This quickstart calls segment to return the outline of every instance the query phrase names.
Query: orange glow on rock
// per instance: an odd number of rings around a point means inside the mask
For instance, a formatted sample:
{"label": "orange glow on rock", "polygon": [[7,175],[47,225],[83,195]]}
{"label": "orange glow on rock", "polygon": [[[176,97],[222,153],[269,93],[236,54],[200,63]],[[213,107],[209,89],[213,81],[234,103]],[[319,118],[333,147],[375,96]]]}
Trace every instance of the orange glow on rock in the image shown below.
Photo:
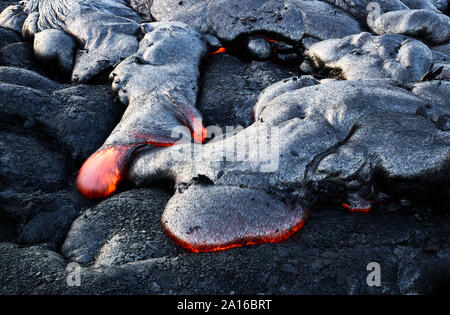
{"label": "orange glow on rock", "polygon": [[134,146],[130,145],[120,145],[98,150],[88,158],[82,166],[77,177],[76,184],[77,188],[81,194],[90,199],[98,199],[106,197],[113,193],[117,188],[118,183],[123,179],[123,175],[129,155],[131,155]]}
{"label": "orange glow on rock", "polygon": [[202,119],[199,119],[197,115],[194,114],[196,113],[189,113],[188,117],[191,131],[191,135],[193,136],[195,142],[200,144],[204,142],[204,141],[207,137],[207,131],[203,124],[202,123]]}
{"label": "orange glow on rock", "polygon": [[210,56],[220,54],[220,53],[224,53],[226,52],[226,48],[225,47],[221,47],[215,51],[209,53]]}
{"label": "orange glow on rock", "polygon": [[166,147],[171,146],[175,144],[176,143],[172,141],[158,140],[156,138],[139,133],[135,134],[135,136],[137,139],[141,139],[142,141],[132,145],[135,146],[146,144],[149,144],[158,147]]}
{"label": "orange glow on rock", "polygon": [[270,38],[269,37],[265,35],[261,35],[261,37],[262,37],[268,41],[271,42],[278,43],[278,41]]}
{"label": "orange glow on rock", "polygon": [[92,199],[99,199],[104,198],[110,195],[116,190],[119,183],[124,177],[130,159],[135,149],[142,145],[149,144],[154,146],[165,147],[175,144],[172,142],[163,142],[157,141],[148,137],[137,135],[147,140],[136,144],[124,145],[117,145],[98,150],[89,157],[82,166],[78,174],[76,181],[76,186],[79,192],[86,197]]}
{"label": "orange glow on rock", "polygon": [[226,250],[239,247],[268,243],[277,243],[282,242],[286,240],[301,229],[304,225],[306,221],[306,218],[299,222],[292,228],[286,231],[282,231],[277,234],[269,236],[259,236],[236,241],[235,243],[220,244],[216,245],[191,244],[187,242],[176,237],[172,234],[166,229],[164,229],[167,234],[178,244],[182,247],[194,253],[223,251]]}
{"label": "orange glow on rock", "polygon": [[351,206],[345,203],[342,203],[342,206],[352,212],[360,212],[367,213],[371,211],[372,209],[372,205],[371,205],[367,208],[354,208]]}
{"label": "orange glow on rock", "polygon": [[200,144],[204,142],[207,137],[207,129],[202,126],[200,130],[202,131],[198,132],[193,132],[194,141]]}

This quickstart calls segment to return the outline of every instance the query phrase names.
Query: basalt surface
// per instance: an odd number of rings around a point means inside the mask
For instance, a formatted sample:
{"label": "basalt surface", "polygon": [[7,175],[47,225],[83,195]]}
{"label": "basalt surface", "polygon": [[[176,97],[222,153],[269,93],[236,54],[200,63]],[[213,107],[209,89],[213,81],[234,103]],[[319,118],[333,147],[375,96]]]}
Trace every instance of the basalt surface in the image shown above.
{"label": "basalt surface", "polygon": [[[444,0],[420,1],[340,1],[264,0],[104,1],[30,0],[1,2],[0,30],[0,293],[103,294],[115,293],[154,294],[312,294],[418,294],[449,293],[450,233],[450,64],[448,3]],[[370,288],[366,283],[368,263],[378,261],[382,270],[382,286]],[[80,271],[80,286],[69,285],[73,265]]]}

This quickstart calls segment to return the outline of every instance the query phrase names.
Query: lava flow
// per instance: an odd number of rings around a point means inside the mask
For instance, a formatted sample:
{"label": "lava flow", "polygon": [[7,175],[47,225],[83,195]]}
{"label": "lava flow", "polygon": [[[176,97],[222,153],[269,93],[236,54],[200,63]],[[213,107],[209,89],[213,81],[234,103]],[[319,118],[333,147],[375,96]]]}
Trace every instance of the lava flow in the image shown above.
{"label": "lava flow", "polygon": [[219,54],[224,53],[226,52],[226,48],[225,47],[221,47],[219,48],[215,51],[210,52],[209,54],[210,56]]}
{"label": "lava flow", "polygon": [[118,183],[123,179],[131,158],[135,150],[143,145],[150,145],[164,147],[176,144],[172,142],[160,142],[152,140],[148,140],[140,143],[125,145],[117,145],[101,149],[96,152],[89,157],[82,166],[77,177],[76,184],[77,188],[81,194],[90,199],[97,199],[104,198],[112,194],[117,188]]}
{"label": "lava flow", "polygon": [[96,199],[103,198],[113,193],[117,188],[118,183],[123,179],[124,170],[126,169],[129,158],[134,150],[135,145],[118,145],[102,149],[99,150],[90,156],[82,166],[79,172],[76,182],[77,189],[87,198]]}
{"label": "lava flow", "polygon": [[251,245],[255,245],[267,243],[278,243],[282,242],[286,240],[302,228],[306,222],[306,218],[301,220],[291,228],[287,230],[283,231],[279,231],[278,233],[271,235],[258,236],[239,239],[234,242],[223,244],[192,244],[177,237],[176,237],[166,229],[164,228],[166,234],[174,240],[178,244],[182,247],[194,253],[223,251],[229,249]]}
{"label": "lava flow", "polygon": [[352,212],[360,212],[367,213],[371,211],[373,206],[371,203],[367,208],[355,208],[345,203],[342,203],[342,206]]}

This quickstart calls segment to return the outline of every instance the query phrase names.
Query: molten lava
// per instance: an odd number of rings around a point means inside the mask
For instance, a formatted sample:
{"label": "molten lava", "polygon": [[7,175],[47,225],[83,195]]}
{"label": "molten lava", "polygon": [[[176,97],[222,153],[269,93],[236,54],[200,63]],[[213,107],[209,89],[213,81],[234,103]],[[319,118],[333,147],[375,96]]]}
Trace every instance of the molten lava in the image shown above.
{"label": "molten lava", "polygon": [[352,212],[362,212],[367,213],[371,211],[373,206],[372,204],[370,205],[366,208],[355,208],[345,203],[342,203],[342,206]]}
{"label": "molten lava", "polygon": [[195,142],[199,144],[203,143],[206,140],[207,136],[207,130],[203,126],[199,127],[199,128],[197,132],[192,132],[192,136],[193,136]]}
{"label": "molten lava", "polygon": [[258,236],[241,239],[233,243],[219,244],[214,245],[204,244],[191,244],[187,242],[176,237],[166,229],[164,229],[167,234],[178,244],[182,247],[194,253],[222,251],[238,247],[268,243],[278,243],[286,240],[302,228],[306,221],[306,218],[304,218],[290,229],[271,235],[267,236]]}
{"label": "molten lava", "polygon": [[[151,145],[157,147],[167,147],[176,144],[172,141],[164,141],[140,134],[135,134],[136,139],[141,139],[143,140],[135,144],[123,145],[117,145],[98,150],[88,158],[82,166],[77,177],[76,184],[77,188],[81,194],[90,199],[97,199],[104,198],[112,194],[117,188],[118,183],[122,180],[134,151],[139,147],[143,145]],[[207,136],[207,132],[199,119],[193,119],[192,133],[196,143],[203,143]]]}
{"label": "molten lava", "polygon": [[123,179],[124,168],[126,168],[128,159],[132,152],[134,147],[133,145],[119,145],[101,149],[91,155],[81,168],[76,181],[77,188],[82,194],[88,198],[95,199],[103,198],[113,193],[117,188],[118,183]]}
{"label": "molten lava", "polygon": [[215,51],[209,53],[210,56],[219,54],[224,53],[226,52],[226,48],[225,47],[221,47]]}
{"label": "molten lava", "polygon": [[125,145],[117,145],[98,150],[88,158],[82,166],[77,177],[76,184],[77,188],[81,194],[90,199],[97,199],[104,198],[112,194],[117,188],[118,183],[123,179],[131,157],[136,148],[142,145],[150,145],[162,147],[170,146],[176,144],[173,142],[165,142],[157,141],[141,135],[137,135],[137,137],[146,138],[146,140],[135,144]]}

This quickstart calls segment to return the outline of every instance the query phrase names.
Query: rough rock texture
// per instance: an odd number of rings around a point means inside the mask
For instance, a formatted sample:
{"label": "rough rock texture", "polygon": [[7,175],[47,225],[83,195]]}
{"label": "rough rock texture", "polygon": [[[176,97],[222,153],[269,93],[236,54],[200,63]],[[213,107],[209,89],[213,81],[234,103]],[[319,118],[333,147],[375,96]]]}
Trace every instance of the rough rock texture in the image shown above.
{"label": "rough rock texture", "polygon": [[266,60],[271,59],[273,51],[272,47],[270,44],[270,42],[265,39],[261,37],[252,37],[250,38],[249,39],[248,46],[248,50],[250,54],[254,59],[261,60]]}
{"label": "rough rock texture", "polygon": [[169,0],[170,1],[162,0],[153,0],[150,11],[155,20],[163,22],[177,21],[185,23],[198,29],[203,32],[208,32],[209,28],[207,15],[208,5],[211,1],[209,0],[185,0],[181,1]]}
{"label": "rough rock texture", "polygon": [[412,92],[429,103],[418,109],[418,114],[419,114],[433,121],[441,130],[448,131],[450,130],[450,82],[433,81],[429,82],[418,83],[414,85]]}
{"label": "rough rock texture", "polygon": [[36,71],[37,69],[35,65],[34,57],[32,47],[29,43],[23,42],[18,42],[3,46],[0,50],[0,65],[5,66],[18,67]]}
{"label": "rough rock texture", "polygon": [[118,121],[123,111],[120,105],[116,102],[109,88],[104,86],[90,86],[82,85],[66,87],[37,74],[33,72],[18,68],[6,67],[0,67],[0,88],[1,92],[0,103],[1,121],[8,121],[12,119],[29,127],[34,126],[45,135],[55,137],[58,143],[64,146],[70,153],[73,159],[82,160],[86,158],[99,147]]}
{"label": "rough rock texture", "polygon": [[[0,35],[0,294],[15,293],[91,294],[124,293],[302,294],[321,293],[360,294],[398,294],[449,293],[450,136],[450,106],[448,22],[447,0],[387,0],[374,7],[369,0],[344,1],[258,0],[233,1],[211,0],[112,0],[104,1],[30,0],[0,2]],[[100,197],[116,194],[101,201],[88,200],[76,191],[75,184],[81,162],[93,153],[94,187],[104,178],[108,185]],[[368,287],[366,265],[371,262],[380,262],[382,287]],[[73,268],[80,268],[80,286],[69,286]],[[172,145],[180,137],[190,142]],[[227,250],[194,254],[197,250]],[[104,83],[109,74],[113,90]],[[169,131],[179,124],[175,137]],[[127,108],[117,103],[113,91]]]}
{"label": "rough rock texture", "polygon": [[240,61],[235,57],[228,54],[219,54],[221,55],[212,56],[205,62],[204,67],[200,81],[200,92],[197,106],[202,115],[205,126],[217,125],[222,127],[227,126],[239,126],[247,127],[253,122],[251,113],[253,107],[260,92],[265,88],[278,81],[296,74],[299,71],[294,68],[286,66],[275,66],[274,63],[254,61],[248,64]]}
{"label": "rough rock texture", "polygon": [[212,31],[216,36],[225,41],[232,41],[240,35],[264,31],[266,32],[279,34],[281,36],[297,42],[301,39],[305,31],[301,21],[302,19],[300,12],[291,1],[273,1],[269,2],[262,0],[254,0],[234,1],[220,0],[211,2],[208,8],[208,19],[209,25]]}
{"label": "rough rock texture", "polygon": [[[202,153],[197,153],[188,145],[175,146],[164,150],[149,151],[139,154],[131,165],[129,175],[138,184],[160,180],[162,175],[167,174],[166,180],[174,180],[185,196],[175,204],[184,209],[191,209],[196,202],[205,214],[204,227],[194,230],[194,239],[185,231],[191,224],[193,216],[176,216],[170,201],[163,217],[175,217],[178,223],[164,225],[169,234],[187,247],[196,250],[204,250],[203,243],[218,247],[221,243],[215,235],[221,235],[229,240],[245,238],[245,232],[227,228],[235,226],[233,216],[239,216],[239,208],[224,211],[232,213],[231,217],[219,217],[220,226],[205,218],[215,215],[216,201],[204,203],[198,196],[209,195],[207,186],[212,184],[224,187],[221,196],[230,193],[226,186],[235,186],[269,191],[287,204],[293,202],[296,209],[299,197],[310,206],[322,199],[337,199],[356,207],[360,199],[377,200],[380,193],[398,198],[419,199],[426,200],[435,194],[445,194],[449,180],[450,139],[444,125],[417,113],[427,104],[413,95],[382,80],[363,80],[358,81],[332,81],[284,93],[270,101],[260,115],[254,117],[258,122],[234,136],[222,141],[218,140],[202,146]],[[237,143],[237,154],[244,152],[257,158],[223,160],[223,153],[233,147]],[[272,139],[269,144],[264,143],[262,133],[267,126],[277,127],[280,134],[267,133]],[[259,236],[270,232],[270,227],[264,226],[264,218],[258,218]],[[197,185],[203,181],[206,188],[183,190],[184,185]],[[292,227],[280,225],[280,232],[288,234]],[[271,156],[270,152],[276,151],[273,140],[280,150],[279,156]],[[269,150],[268,156],[258,156],[262,151]],[[185,152],[182,159],[178,158],[178,152]],[[194,154],[192,159],[185,154]],[[402,154],[394,154],[398,149]],[[179,233],[187,233],[182,238]]]}
{"label": "rough rock texture", "polygon": [[0,45],[3,46],[9,44],[10,44],[21,41],[21,37],[17,33],[12,30],[1,27],[0,28]]}
{"label": "rough rock texture", "polygon": [[146,22],[150,22],[153,20],[152,19],[150,11],[151,5],[151,1],[145,0],[128,0],[128,2],[132,9],[137,12],[140,16],[144,18]]}
{"label": "rough rock texture", "polygon": [[294,2],[299,9],[305,29],[305,35],[313,37],[322,40],[334,38],[340,38],[348,35],[361,33],[363,30],[358,22],[343,11],[324,2],[318,1],[306,1],[298,0]]}
{"label": "rough rock texture", "polygon": [[261,113],[264,109],[272,100],[281,95],[287,92],[299,89],[303,87],[310,86],[320,82],[311,76],[303,76],[301,77],[293,77],[282,80],[275,83],[269,86],[261,92],[258,98],[256,103],[253,108],[252,114],[254,119],[259,117]]}
{"label": "rough rock texture", "polygon": [[122,265],[129,262],[158,258],[179,253],[175,246],[170,242],[162,230],[160,224],[161,212],[170,197],[166,192],[156,189],[141,189],[122,193],[111,198],[86,211],[74,222],[62,248],[64,256],[81,264],[92,264],[100,266]]}
{"label": "rough rock texture", "polygon": [[1,133],[0,147],[2,154],[0,161],[1,187],[5,191],[11,189],[20,192],[31,192],[37,187],[44,191],[51,192],[59,188],[65,184],[67,173],[64,156],[55,152],[36,140],[31,138],[16,136],[12,134]]}
{"label": "rough rock texture", "polygon": [[335,39],[322,41],[311,46],[307,52],[309,57],[313,60],[316,66],[335,70],[342,78],[350,80],[361,79],[390,78],[395,80],[401,84],[420,81],[423,76],[429,71],[432,64],[433,58],[431,51],[426,45],[419,41],[410,39],[404,36],[398,35],[371,36],[368,32],[339,39]]}
{"label": "rough rock texture", "polygon": [[[16,245],[1,243],[0,268],[0,280],[2,293],[103,294],[231,294],[253,294],[257,293],[274,294],[412,294],[448,293],[448,281],[450,276],[448,271],[449,251],[448,237],[450,223],[439,216],[406,206],[390,212],[381,207],[368,214],[356,214],[334,209],[322,209],[311,213],[311,217],[302,230],[285,243],[271,244],[232,249],[228,251],[199,254],[180,254],[157,259],[151,259],[128,263],[119,267],[99,268],[81,268],[81,286],[68,286],[66,280],[70,273],[66,269],[69,262],[55,252],[39,246],[21,248]],[[371,261],[379,262],[382,269],[382,287],[368,287],[366,283],[366,265]]]}

